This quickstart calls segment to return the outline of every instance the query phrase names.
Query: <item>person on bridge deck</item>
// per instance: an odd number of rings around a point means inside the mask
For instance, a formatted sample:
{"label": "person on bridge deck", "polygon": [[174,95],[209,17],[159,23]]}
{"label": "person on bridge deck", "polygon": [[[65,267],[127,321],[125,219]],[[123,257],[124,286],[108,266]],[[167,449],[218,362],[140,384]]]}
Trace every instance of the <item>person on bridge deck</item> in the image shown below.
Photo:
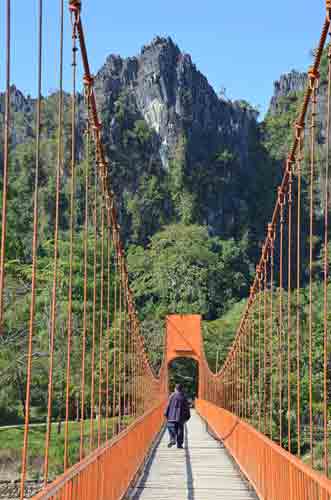
{"label": "person on bridge deck", "polygon": [[183,448],[184,436],[184,426],[185,422],[189,420],[190,416],[190,410],[188,401],[183,391],[181,384],[177,384],[174,392],[170,395],[167,407],[164,414],[167,419],[167,426],[169,433],[170,437],[170,441],[167,447],[173,447],[177,442],[177,448]]}

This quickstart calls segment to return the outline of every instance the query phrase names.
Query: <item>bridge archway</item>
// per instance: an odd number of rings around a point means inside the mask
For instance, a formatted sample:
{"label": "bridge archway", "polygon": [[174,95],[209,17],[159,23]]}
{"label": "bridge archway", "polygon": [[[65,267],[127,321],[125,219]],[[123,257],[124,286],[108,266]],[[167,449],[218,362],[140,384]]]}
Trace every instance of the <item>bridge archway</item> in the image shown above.
{"label": "bridge archway", "polygon": [[168,383],[169,391],[173,392],[176,383],[180,383],[183,387],[185,393],[187,397],[193,400],[198,396],[199,386],[199,365],[195,359],[186,357],[187,358],[176,358],[169,363],[168,368]]}
{"label": "bridge archway", "polygon": [[201,382],[201,367],[203,347],[203,341],[201,331],[201,315],[168,315],[166,318],[166,337],[167,341],[166,350],[166,357],[168,366],[169,368],[172,362],[178,359],[192,359],[197,363],[198,377],[198,387],[199,395],[202,389]]}

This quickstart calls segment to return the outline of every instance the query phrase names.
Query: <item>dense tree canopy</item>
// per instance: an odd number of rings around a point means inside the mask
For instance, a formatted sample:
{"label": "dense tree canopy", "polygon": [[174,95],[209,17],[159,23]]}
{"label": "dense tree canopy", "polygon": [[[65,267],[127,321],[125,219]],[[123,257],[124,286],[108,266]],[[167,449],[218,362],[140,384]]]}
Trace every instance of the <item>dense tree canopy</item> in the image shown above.
{"label": "dense tree canopy", "polygon": [[247,255],[247,241],[242,239],[239,243],[232,239],[222,241],[219,237],[209,237],[207,228],[195,225],[176,224],[168,226],[162,231],[153,236],[147,248],[136,246],[130,246],[128,254],[128,260],[132,285],[139,310],[143,319],[153,317],[161,318],[170,313],[192,313],[201,314],[207,319],[215,319],[227,310],[232,303],[247,295],[251,276],[251,270]]}

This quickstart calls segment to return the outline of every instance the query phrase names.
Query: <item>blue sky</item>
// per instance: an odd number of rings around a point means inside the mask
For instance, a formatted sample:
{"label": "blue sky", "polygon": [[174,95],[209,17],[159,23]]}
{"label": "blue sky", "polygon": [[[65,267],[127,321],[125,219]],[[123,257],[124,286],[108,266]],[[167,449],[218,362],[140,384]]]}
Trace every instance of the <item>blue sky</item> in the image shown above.
{"label": "blue sky", "polygon": [[[317,44],[325,13],[325,0],[279,0],[273,3],[262,0],[203,0],[169,0],[165,1],[149,0],[83,0],[83,13],[89,54],[93,71],[97,71],[110,53],[131,56],[139,52],[143,44],[148,42],[156,35],[170,35],[183,51],[190,53],[193,61],[217,91],[222,87],[226,87],[227,97],[235,99],[242,98],[259,107],[263,111],[267,108],[273,89],[273,82],[279,75],[292,69],[306,70],[310,62],[310,50]],[[36,94],[36,46],[37,0],[12,0],[13,62],[12,81],[25,93]],[[58,34],[59,30],[59,0],[44,0],[44,29],[45,47],[43,59],[45,75],[43,81],[43,93],[57,89]],[[0,84],[4,84],[4,28],[5,0],[0,0]],[[71,32],[69,18],[66,7],[66,42],[65,74],[66,86],[70,85],[70,60]]]}

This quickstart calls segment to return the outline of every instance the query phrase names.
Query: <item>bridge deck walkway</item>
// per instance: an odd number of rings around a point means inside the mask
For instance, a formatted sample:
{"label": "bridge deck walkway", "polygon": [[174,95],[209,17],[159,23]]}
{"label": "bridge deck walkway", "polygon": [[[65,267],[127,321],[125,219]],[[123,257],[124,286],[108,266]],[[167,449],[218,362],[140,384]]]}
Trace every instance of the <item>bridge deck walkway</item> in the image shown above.
{"label": "bridge deck walkway", "polygon": [[205,425],[196,413],[192,411],[192,416],[187,425],[185,436],[184,449],[168,448],[168,436],[165,432],[160,442],[154,451],[147,466],[134,491],[129,497],[133,500],[243,500],[257,499],[256,495],[249,487],[228,455],[222,444],[207,433]]}

